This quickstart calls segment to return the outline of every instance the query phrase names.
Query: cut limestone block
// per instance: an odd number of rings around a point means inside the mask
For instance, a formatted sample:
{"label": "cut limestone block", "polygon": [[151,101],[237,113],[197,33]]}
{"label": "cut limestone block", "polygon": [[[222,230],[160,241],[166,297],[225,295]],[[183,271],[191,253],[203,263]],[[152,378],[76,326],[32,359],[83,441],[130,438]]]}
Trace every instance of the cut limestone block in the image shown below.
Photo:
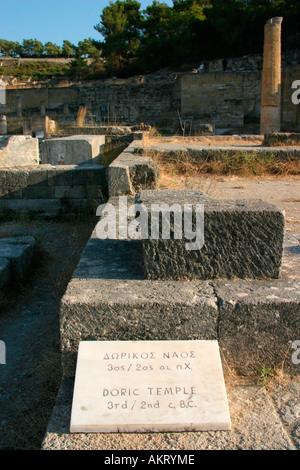
{"label": "cut limestone block", "polygon": [[281,133],[277,132],[279,133],[274,133],[266,134],[264,137],[263,145],[268,147],[275,146],[300,146],[300,133]]}
{"label": "cut limestone block", "polygon": [[154,189],[156,188],[159,176],[159,169],[156,163],[149,157],[142,157],[134,154],[134,153],[127,150],[122,153],[108,168],[108,176],[109,196],[132,195],[141,189]]}
{"label": "cut limestone block", "polygon": [[11,271],[10,262],[8,259],[4,258],[0,258],[0,290],[9,280],[11,275]]}
{"label": "cut limestone block", "polygon": [[41,142],[40,150],[41,164],[62,165],[75,165],[83,163],[98,163],[100,158],[101,151],[104,150],[105,144],[105,136],[79,135],[61,138],[45,140]]}
{"label": "cut limestone block", "polygon": [[[10,278],[19,281],[23,279],[30,265],[32,257],[34,247],[36,242],[34,238],[29,236],[24,236],[22,237],[15,237],[0,239],[0,259],[3,265],[8,261],[10,265]],[[6,283],[9,279],[6,273]]]}
{"label": "cut limestone block", "polygon": [[[251,279],[278,278],[282,260],[284,233],[284,214],[274,205],[258,200],[229,200],[219,201],[208,198],[200,192],[194,191],[141,191],[136,198],[136,202],[143,205],[147,211],[148,225],[148,235],[142,240],[144,267],[147,278],[152,279],[179,279],[183,278],[210,279],[220,278],[231,279],[237,278],[244,279]],[[203,241],[198,247],[191,249],[186,248],[193,240],[186,237],[187,222],[185,217],[187,213],[185,203],[193,206],[191,218],[192,229],[190,232],[196,241]],[[175,216],[171,208],[174,203],[180,210],[179,220],[182,226],[182,237],[174,240],[174,226]],[[157,234],[153,235],[152,227],[154,218],[154,204],[158,205],[160,211],[165,203],[164,216],[160,220]],[[170,236],[165,239],[162,230],[169,212],[170,218]],[[197,206],[203,208],[203,225],[198,224]]]}
{"label": "cut limestone block", "polygon": [[[239,280],[230,281],[218,280],[212,282],[218,297],[219,313],[218,331],[220,344],[227,363],[231,369],[242,375],[252,374],[254,370],[259,370],[263,363],[269,366],[284,364],[285,371],[294,374],[299,374],[299,364],[293,363],[292,358],[293,350],[291,346],[294,341],[298,339],[300,331],[300,278],[243,281]],[[299,268],[295,267],[291,276],[299,275]],[[295,252],[294,257],[296,261],[299,256]]]}
{"label": "cut limestone block", "polygon": [[0,167],[2,168],[23,167],[37,165],[39,164],[39,148],[38,139],[30,136],[4,136],[0,138]]}
{"label": "cut limestone block", "polygon": [[98,240],[94,231],[84,251],[78,266],[62,300],[60,315],[60,322],[63,372],[65,376],[75,376],[75,371],[78,346],[81,341],[90,340],[113,341],[202,339],[215,341],[217,333],[218,310],[213,288],[207,281],[202,282],[201,287],[190,282],[165,281],[159,282],[145,279],[141,270],[139,258],[139,241]]}

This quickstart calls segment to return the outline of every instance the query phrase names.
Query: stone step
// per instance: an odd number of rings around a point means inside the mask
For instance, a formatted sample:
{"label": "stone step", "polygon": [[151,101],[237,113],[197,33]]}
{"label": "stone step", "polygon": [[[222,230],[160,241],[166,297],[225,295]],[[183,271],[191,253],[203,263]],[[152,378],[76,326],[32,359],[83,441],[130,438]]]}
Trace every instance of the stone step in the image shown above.
{"label": "stone step", "polygon": [[10,281],[20,281],[25,277],[31,262],[34,248],[36,244],[36,240],[30,236],[22,236],[20,237],[0,238],[0,287],[2,287]]}
{"label": "stone step", "polygon": [[[299,242],[297,237],[286,236],[281,275],[279,279],[254,280],[225,280],[203,281],[150,280],[145,278],[142,268],[141,247],[139,241],[99,240],[95,230],[85,249],[61,302],[61,321],[60,319],[63,370],[65,376],[74,376],[79,342],[86,340],[166,340],[187,339],[218,340],[222,351],[231,367],[244,374],[252,373],[265,362],[269,364],[279,364],[284,358],[288,349],[300,330],[300,314]],[[285,364],[296,373],[300,370],[289,361]]]}

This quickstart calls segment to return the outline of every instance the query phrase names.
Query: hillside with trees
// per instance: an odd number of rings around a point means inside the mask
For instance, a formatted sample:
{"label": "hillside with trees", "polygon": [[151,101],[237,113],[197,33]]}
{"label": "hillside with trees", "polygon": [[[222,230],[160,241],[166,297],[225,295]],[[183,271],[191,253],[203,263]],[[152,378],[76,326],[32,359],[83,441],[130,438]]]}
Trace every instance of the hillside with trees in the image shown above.
{"label": "hillside with trees", "polygon": [[[88,79],[103,78],[114,75],[122,77],[156,71],[162,68],[179,68],[184,64],[190,64],[222,57],[237,57],[249,54],[262,53],[263,45],[264,23],[275,15],[284,17],[282,29],[282,44],[283,50],[299,49],[300,39],[300,0],[173,0],[173,5],[169,6],[165,3],[155,0],[145,10],[141,10],[141,4],[136,0],[116,0],[109,3],[101,12],[99,21],[94,27],[99,34],[99,41],[91,38],[82,40],[76,46],[65,40],[61,46],[48,42],[44,45],[36,39],[24,39],[22,44],[0,39],[0,54],[17,58],[35,58],[44,59],[56,57],[72,58],[71,64],[62,72],[68,77],[75,79]],[[88,64],[87,58],[92,59],[93,64]]]}

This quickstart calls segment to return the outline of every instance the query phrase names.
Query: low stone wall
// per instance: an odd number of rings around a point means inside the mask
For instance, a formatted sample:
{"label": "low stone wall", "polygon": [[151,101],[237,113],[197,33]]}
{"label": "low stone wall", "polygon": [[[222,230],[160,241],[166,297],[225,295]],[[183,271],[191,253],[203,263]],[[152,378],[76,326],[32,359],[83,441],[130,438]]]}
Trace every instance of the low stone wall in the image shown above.
{"label": "low stone wall", "polygon": [[39,148],[38,139],[30,136],[4,136],[0,138],[0,167],[3,168],[24,167],[28,166],[37,165],[39,162]]}
{"label": "low stone wall", "polygon": [[109,196],[133,195],[141,189],[155,189],[159,178],[159,170],[158,166],[150,157],[144,156],[140,156],[135,153],[135,144],[134,142],[112,162],[108,169],[108,186]]}
{"label": "low stone wall", "polygon": [[135,152],[145,156],[150,156],[154,154],[164,159],[164,161],[172,160],[183,155],[192,160],[201,163],[215,160],[220,161],[230,158],[248,156],[264,158],[271,156],[278,161],[285,161],[294,160],[299,161],[300,157],[300,151],[299,147],[279,146],[262,146],[263,137],[254,137],[252,146],[244,146],[241,138],[241,145],[236,145],[229,144],[225,146],[217,146],[217,143],[211,144],[195,143],[175,142],[177,143],[159,142],[154,142],[144,148],[139,142],[134,142],[135,148]]}
{"label": "low stone wall", "polygon": [[98,163],[100,159],[100,153],[104,150],[105,144],[105,136],[81,135],[45,140],[40,143],[40,158],[42,164],[61,165],[75,165],[83,163]]}
{"label": "low stone wall", "polygon": [[104,165],[61,165],[56,167],[49,165],[42,165],[27,169],[14,169],[0,170],[0,211],[10,210],[23,211],[34,210],[49,213],[55,213],[60,210],[70,210],[82,207],[89,207],[96,203],[103,201],[103,195],[106,189],[106,169]]}
{"label": "low stone wall", "polygon": [[300,133],[275,133],[271,134],[266,134],[264,138],[263,145],[268,147],[275,146],[300,146]]}
{"label": "low stone wall", "polygon": [[[257,62],[262,63],[262,57],[258,60],[250,57],[228,60],[228,71],[224,73],[220,71],[222,66],[220,61],[209,69],[209,73],[160,73],[123,79],[110,79],[58,87],[45,86],[22,89],[7,88],[7,104],[4,112],[7,116],[8,132],[12,132],[13,119],[16,114],[20,117],[36,113],[40,114],[42,103],[49,118],[57,119],[59,123],[68,122],[75,122],[79,108],[85,104],[89,116],[97,123],[125,123],[130,126],[141,123],[159,127],[171,128],[173,134],[180,125],[178,111],[182,119],[191,119],[213,124],[218,128],[240,128],[246,123],[258,124],[260,119],[262,74]],[[292,103],[291,97],[293,92],[291,86],[294,81],[299,79],[299,56],[291,54],[291,58],[285,62],[282,74],[282,130],[297,132],[300,128],[299,113],[299,106]]]}
{"label": "low stone wall", "polygon": [[[231,58],[227,58],[227,64],[226,71],[233,72],[253,72],[262,70],[263,62],[263,58],[262,54],[253,54],[240,57]],[[282,67],[292,66],[300,64],[300,51],[292,50],[293,51],[283,52],[282,57]],[[223,72],[222,58],[213,60],[208,63],[206,68],[210,73],[217,72]]]}
{"label": "low stone wall", "polygon": [[32,236],[21,236],[19,237],[4,238],[0,239],[0,289],[4,287],[7,283],[15,281],[19,282],[24,278],[29,269],[36,241]]}

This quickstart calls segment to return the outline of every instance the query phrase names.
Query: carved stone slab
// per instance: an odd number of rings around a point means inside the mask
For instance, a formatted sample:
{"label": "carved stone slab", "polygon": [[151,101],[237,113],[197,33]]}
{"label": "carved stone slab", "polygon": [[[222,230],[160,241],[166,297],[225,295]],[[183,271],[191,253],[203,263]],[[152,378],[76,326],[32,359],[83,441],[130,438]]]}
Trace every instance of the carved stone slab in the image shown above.
{"label": "carved stone slab", "polygon": [[217,341],[194,341],[128,341],[81,342],[79,347],[72,410],[70,431],[83,433],[94,432],[167,432],[219,430],[230,430],[230,416]]}

